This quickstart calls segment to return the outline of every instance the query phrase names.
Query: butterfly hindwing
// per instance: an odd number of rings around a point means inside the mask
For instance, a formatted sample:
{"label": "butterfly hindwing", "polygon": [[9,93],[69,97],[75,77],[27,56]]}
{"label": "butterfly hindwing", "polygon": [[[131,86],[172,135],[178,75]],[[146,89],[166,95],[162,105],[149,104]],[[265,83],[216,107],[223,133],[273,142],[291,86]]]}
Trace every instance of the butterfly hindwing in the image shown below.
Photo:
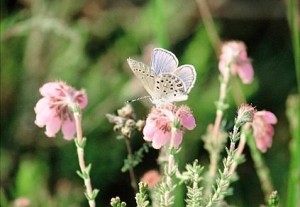
{"label": "butterfly hindwing", "polygon": [[193,87],[196,80],[196,72],[193,66],[191,65],[182,65],[175,70],[173,74],[177,76],[184,82],[186,89],[185,93],[189,93],[192,87]]}
{"label": "butterfly hindwing", "polygon": [[185,93],[186,89],[185,85],[180,78],[170,73],[165,73],[158,75],[155,79],[155,84],[154,95],[153,99],[155,100],[159,100],[161,102],[170,102],[181,101],[186,99]]}

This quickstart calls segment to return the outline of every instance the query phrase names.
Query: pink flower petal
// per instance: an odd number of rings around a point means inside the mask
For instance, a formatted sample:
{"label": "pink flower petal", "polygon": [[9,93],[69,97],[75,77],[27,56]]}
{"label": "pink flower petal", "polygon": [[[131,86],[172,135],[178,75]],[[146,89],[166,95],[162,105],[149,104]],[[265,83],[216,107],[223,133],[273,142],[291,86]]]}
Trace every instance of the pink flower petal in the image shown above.
{"label": "pink flower petal", "polygon": [[37,103],[34,109],[35,113],[36,113],[36,117],[35,124],[40,127],[43,127],[47,122],[49,118],[50,117],[56,114],[55,113],[55,112],[49,108],[48,98],[41,98]]}
{"label": "pink flower petal", "polygon": [[81,109],[85,108],[86,107],[88,103],[88,99],[87,96],[83,90],[79,91],[78,91],[76,96],[76,100],[78,103]]}
{"label": "pink flower petal", "polygon": [[70,140],[74,138],[76,131],[76,127],[75,122],[70,120],[71,119],[66,119],[68,120],[63,121],[62,126],[62,132],[64,136],[65,139]]}
{"label": "pink flower petal", "polygon": [[182,124],[186,129],[191,130],[195,128],[196,126],[195,119],[193,115],[191,114],[187,114],[183,116],[182,117]]}
{"label": "pink flower petal", "polygon": [[271,147],[272,145],[272,141],[274,133],[274,128],[272,124],[276,124],[277,120],[276,116],[272,113],[268,111],[259,111],[255,113],[254,118],[252,123],[253,133],[256,143],[258,149],[263,152],[266,152],[267,148]]}
{"label": "pink flower petal", "polygon": [[271,112],[267,111],[263,111],[265,112],[264,115],[264,120],[268,123],[272,124],[276,124],[277,123],[277,119],[275,115]]}
{"label": "pink flower petal", "polygon": [[141,181],[147,184],[150,189],[154,187],[160,182],[161,176],[157,170],[151,170],[147,172],[142,176]]}
{"label": "pink flower petal", "polygon": [[152,146],[156,149],[158,149],[165,145],[170,144],[171,134],[171,127],[174,123],[176,121],[179,125],[180,130],[176,136],[174,142],[174,147],[178,148],[182,141],[183,133],[184,130],[187,129],[192,130],[195,126],[195,120],[189,108],[185,106],[182,106],[178,108],[173,104],[169,103],[164,104],[160,104],[155,108],[153,108],[146,121],[145,126],[143,130],[144,138],[147,141],[152,141]]}
{"label": "pink flower petal", "polygon": [[42,96],[55,96],[59,95],[59,91],[56,89],[59,89],[60,82],[51,82],[44,84],[39,90]]}
{"label": "pink flower petal", "polygon": [[253,68],[251,64],[252,63],[243,63],[240,67],[238,71],[237,71],[240,78],[244,84],[250,84],[253,80],[254,73]]}
{"label": "pink flower petal", "polygon": [[[222,45],[220,58],[219,65],[219,69],[224,79],[229,79],[228,75],[231,75],[235,76],[238,74],[241,79],[243,83],[248,84],[252,82],[253,80],[253,69],[250,61],[247,56],[247,54],[246,47],[244,43],[239,41],[229,41],[231,42],[227,42]],[[230,73],[227,71],[225,71],[229,69]]]}
{"label": "pink flower petal", "polygon": [[174,142],[174,147],[177,149],[180,145],[182,143],[183,135],[183,131],[179,130],[181,131],[178,131],[175,137]]}
{"label": "pink flower petal", "polygon": [[45,108],[49,108],[49,99],[44,97],[45,98],[41,98],[37,103],[34,109],[35,113],[37,113],[42,112]]}
{"label": "pink flower petal", "polygon": [[62,123],[61,119],[56,116],[53,117],[52,116],[46,124],[46,129],[45,134],[49,137],[54,137],[56,133],[60,130]]}
{"label": "pink flower petal", "polygon": [[153,148],[158,149],[159,149],[163,146],[167,144],[170,139],[171,134],[169,133],[171,132],[164,132],[160,130],[158,131],[157,131],[153,137],[152,144]]}
{"label": "pink flower petal", "polygon": [[150,121],[146,121],[146,124],[143,130],[144,138],[147,141],[152,141],[152,139],[156,131],[160,129],[157,129],[155,124],[154,123]]}
{"label": "pink flower petal", "polygon": [[36,116],[35,124],[41,127],[46,126],[46,130],[45,134],[50,137],[53,137],[61,128],[65,139],[72,139],[76,131],[75,126],[73,122],[69,120],[70,114],[72,113],[69,108],[75,104],[79,104],[82,110],[87,104],[88,100],[84,90],[77,91],[77,90],[63,82],[50,82],[45,84],[39,89],[41,94],[43,97],[37,103],[34,109]]}
{"label": "pink flower petal", "polygon": [[45,108],[42,112],[38,113],[36,116],[35,124],[40,127],[42,127],[46,125],[51,117],[55,116],[55,112],[53,110]]}
{"label": "pink flower petal", "polygon": [[263,153],[265,153],[267,151],[267,147],[263,140],[256,140],[256,145],[259,150]]}

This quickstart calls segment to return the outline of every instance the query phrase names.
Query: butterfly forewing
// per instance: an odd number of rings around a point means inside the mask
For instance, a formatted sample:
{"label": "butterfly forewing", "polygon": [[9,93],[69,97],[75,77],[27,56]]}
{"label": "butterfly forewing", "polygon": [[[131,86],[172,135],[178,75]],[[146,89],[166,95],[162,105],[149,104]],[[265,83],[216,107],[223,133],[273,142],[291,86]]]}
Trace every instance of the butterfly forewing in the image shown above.
{"label": "butterfly forewing", "polygon": [[130,58],[127,59],[127,60],[130,67],[138,79],[140,80],[144,87],[151,97],[155,96],[154,95],[155,77],[155,75],[151,68],[143,63],[132,59]]}
{"label": "butterfly forewing", "polygon": [[177,67],[178,65],[178,61],[175,55],[172,53],[168,51],[161,48],[155,48],[152,54],[151,60],[151,64],[150,65],[156,75],[163,73],[170,73],[174,71]]}

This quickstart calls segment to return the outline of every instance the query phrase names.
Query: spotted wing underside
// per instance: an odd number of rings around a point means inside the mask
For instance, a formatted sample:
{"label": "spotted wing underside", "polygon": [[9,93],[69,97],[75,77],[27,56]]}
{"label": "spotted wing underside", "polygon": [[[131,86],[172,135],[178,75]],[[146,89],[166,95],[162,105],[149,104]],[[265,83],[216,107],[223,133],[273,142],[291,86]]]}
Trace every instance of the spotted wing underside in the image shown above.
{"label": "spotted wing underside", "polygon": [[130,67],[135,75],[140,81],[144,87],[151,97],[153,97],[154,94],[153,93],[155,85],[155,75],[152,69],[147,65],[143,63],[130,58],[127,59],[127,60]]}

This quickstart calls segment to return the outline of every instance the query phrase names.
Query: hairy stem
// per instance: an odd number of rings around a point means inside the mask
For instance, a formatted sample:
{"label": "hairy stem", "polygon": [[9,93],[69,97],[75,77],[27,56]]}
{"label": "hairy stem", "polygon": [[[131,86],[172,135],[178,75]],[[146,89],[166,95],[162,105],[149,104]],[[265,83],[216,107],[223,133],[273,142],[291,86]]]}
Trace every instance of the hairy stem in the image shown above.
{"label": "hairy stem", "polygon": [[165,179],[166,180],[161,183],[161,188],[162,192],[160,200],[160,206],[163,207],[171,207],[174,203],[174,197],[173,193],[174,189],[173,177],[176,171],[176,165],[174,155],[174,151],[173,153],[174,147],[174,141],[177,131],[176,127],[172,127],[171,134],[171,138],[167,156],[167,161],[166,165],[164,169]]}
{"label": "hairy stem", "polygon": [[[238,146],[236,150],[235,157],[235,159],[239,159],[241,156],[246,144],[246,136],[243,132],[242,134],[241,132],[240,139]],[[230,169],[230,174],[233,174],[236,169],[238,164],[239,164],[238,162],[234,162]]]}
{"label": "hairy stem", "polygon": [[226,73],[222,78],[220,86],[220,92],[217,104],[217,108],[215,121],[213,126],[211,140],[211,149],[213,149],[209,151],[210,161],[209,169],[208,173],[207,186],[205,191],[205,195],[208,195],[211,191],[211,187],[217,172],[218,164],[220,157],[220,153],[223,148],[222,144],[221,143],[222,141],[218,139],[218,138],[221,122],[223,118],[224,111],[226,107],[225,98],[226,98],[228,85],[230,74],[230,69],[228,65],[226,72]]}
{"label": "hairy stem", "polygon": [[86,188],[86,194],[88,198],[89,206],[92,207],[96,207],[96,205],[90,177],[89,174],[89,172],[87,172],[87,167],[85,163],[84,154],[84,146],[82,146],[84,141],[82,133],[81,114],[82,113],[78,111],[73,113],[75,115],[74,116],[76,127],[77,139],[76,137],[78,144],[76,145],[77,147],[77,152],[79,164],[82,176],[83,175],[85,175],[83,179],[84,179],[84,184]]}
{"label": "hairy stem", "polygon": [[220,174],[218,179],[217,180],[217,187],[213,194],[213,195],[210,196],[209,201],[206,206],[208,207],[213,206],[218,202],[224,199],[224,197],[229,187],[231,180],[232,173],[231,170],[234,164],[234,159],[236,155],[236,150],[235,145],[236,147],[236,142],[240,139],[239,128],[241,127],[237,126],[240,124],[235,123],[232,134],[230,136],[230,146],[228,150],[227,148],[227,156],[223,162],[224,166],[223,170]]}

